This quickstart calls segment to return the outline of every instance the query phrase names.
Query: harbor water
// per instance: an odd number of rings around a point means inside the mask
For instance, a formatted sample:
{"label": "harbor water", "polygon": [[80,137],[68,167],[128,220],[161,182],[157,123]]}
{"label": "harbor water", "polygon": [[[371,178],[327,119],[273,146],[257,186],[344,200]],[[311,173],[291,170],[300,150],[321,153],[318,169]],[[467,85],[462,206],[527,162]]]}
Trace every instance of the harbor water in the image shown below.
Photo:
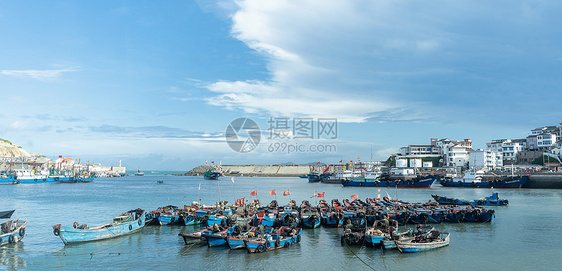
{"label": "harbor water", "polygon": [[[436,184],[426,189],[389,189],[345,187],[332,184],[308,183],[306,179],[292,178],[268,178],[234,177],[234,184],[228,176],[212,182],[199,177],[160,175],[148,175],[117,178],[97,178],[91,183],[20,185],[0,186],[0,210],[17,209],[12,218],[29,221],[23,242],[0,247],[0,269],[57,270],[95,269],[132,270],[164,269],[179,270],[421,270],[558,270],[562,251],[562,190],[532,189],[514,189],[498,190],[500,197],[509,200],[509,206],[487,207],[496,210],[496,219],[490,223],[434,224],[437,230],[451,232],[451,245],[434,251],[402,255],[398,250],[384,251],[370,247],[346,247],[340,245],[339,230],[331,228],[303,229],[302,242],[288,248],[250,255],[246,250],[231,251],[225,247],[209,248],[203,244],[185,245],[179,233],[198,231],[198,226],[146,226],[141,232],[109,240],[65,246],[59,237],[53,235],[52,226],[56,224],[71,225],[75,221],[92,227],[110,222],[112,218],[128,210],[140,208],[150,211],[166,205],[182,206],[201,199],[202,204],[213,204],[221,199],[233,203],[236,198],[259,199],[264,205],[275,199],[282,205],[293,199],[297,201],[308,200],[315,206],[319,199],[311,196],[316,192],[325,192],[326,201],[336,198],[341,200],[357,194],[360,199],[387,195],[411,202],[426,202],[432,199],[431,194],[468,199],[476,199],[491,195],[491,189],[474,189],[446,188]],[[250,191],[258,190],[258,197],[250,197]],[[269,191],[276,189],[277,196],[270,196]],[[290,190],[290,196],[282,196],[285,190]]]}

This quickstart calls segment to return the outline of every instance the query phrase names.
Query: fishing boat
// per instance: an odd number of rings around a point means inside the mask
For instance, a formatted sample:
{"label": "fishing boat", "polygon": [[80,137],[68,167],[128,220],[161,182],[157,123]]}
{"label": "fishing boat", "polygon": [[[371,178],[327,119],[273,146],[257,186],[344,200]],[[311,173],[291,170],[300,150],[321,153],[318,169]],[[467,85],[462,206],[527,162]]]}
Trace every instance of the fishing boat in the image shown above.
{"label": "fishing boat", "polygon": [[440,182],[441,185],[447,187],[477,188],[521,188],[529,179],[529,175],[513,175],[509,176],[493,175],[485,175],[485,172],[482,170],[474,170],[474,169],[465,172],[461,175],[454,177],[443,178]]}
{"label": "fishing boat", "polygon": [[430,225],[424,225],[418,224],[416,230],[409,229],[403,232],[392,234],[382,239],[380,243],[383,250],[387,250],[396,248],[396,241],[401,241],[403,242],[412,240],[419,236],[423,236],[427,235],[434,230],[434,227]]}
{"label": "fishing boat", "polygon": [[316,228],[320,226],[321,224],[320,215],[316,209],[316,208],[312,207],[309,201],[305,200],[304,200],[301,205],[299,214],[300,216],[300,220],[303,227],[310,228]]}
{"label": "fishing boat", "polygon": [[220,172],[214,171],[210,169],[208,171],[204,173],[204,179],[209,180],[218,180],[219,178],[222,174]]}
{"label": "fishing boat", "polygon": [[266,234],[262,237],[255,238],[245,241],[246,247],[249,253],[264,252],[282,248],[286,248],[301,241],[301,237],[302,229],[300,228],[283,226],[278,229],[271,234]]}
{"label": "fishing boat", "polygon": [[15,175],[9,174],[5,171],[1,171],[0,174],[0,185],[9,184],[19,184],[19,180],[13,176]]}
{"label": "fishing boat", "polygon": [[380,220],[376,220],[372,227],[368,228],[365,233],[365,242],[370,245],[374,247],[376,246],[380,246],[382,240],[394,234],[398,234],[398,221],[391,219],[384,219]]}
{"label": "fishing boat", "polygon": [[12,173],[14,173],[14,177],[18,180],[20,184],[29,184],[50,183],[60,183],[60,180],[59,180],[55,178],[48,178],[48,175],[45,173],[37,171],[34,169],[32,170],[16,170]]}
{"label": "fishing boat", "polygon": [[505,206],[509,204],[509,201],[506,199],[500,199],[498,193],[494,192],[491,196],[483,198],[476,200],[469,200],[471,201],[461,199],[445,197],[440,196],[436,195],[431,195],[439,204],[452,205],[472,205],[495,206]]}
{"label": "fishing boat", "polygon": [[145,174],[145,173],[140,171],[140,166],[139,169],[136,171],[134,175],[137,176],[144,176]]}
{"label": "fishing boat", "polygon": [[434,230],[429,235],[425,236],[421,236],[417,237],[412,240],[400,241],[394,241],[399,251],[403,253],[415,252],[419,252],[432,250],[443,247],[449,245],[450,239],[450,234],[445,232],[441,233]]}
{"label": "fishing boat", "polygon": [[262,236],[266,234],[271,234],[274,228],[268,227],[262,225],[254,227],[250,227],[246,226],[235,226],[235,227],[240,227],[239,230],[235,229],[231,235],[226,238],[228,245],[230,249],[238,249],[247,247],[245,241],[256,238]]}
{"label": "fishing boat", "polygon": [[182,237],[186,245],[194,241],[206,241],[205,235],[207,234],[211,234],[220,232],[226,230],[220,226],[216,224],[211,227],[208,227],[196,232],[190,233],[179,233],[178,236]]}
{"label": "fishing boat", "polygon": [[[1,231],[0,232],[0,246],[7,244],[13,244],[23,239],[25,235],[25,230],[27,225],[27,221],[17,220],[11,220],[0,224]],[[0,218],[10,218],[14,211],[1,212],[4,213]]]}
{"label": "fishing boat", "polygon": [[421,175],[414,178],[403,179],[399,178],[393,178],[388,175],[384,174],[375,179],[357,178],[353,178],[349,180],[342,182],[342,185],[346,187],[348,186],[357,187],[389,187],[412,188],[429,188],[434,183],[435,183],[439,175]]}
{"label": "fishing boat", "polygon": [[159,224],[163,226],[166,225],[170,225],[180,223],[181,214],[180,216],[180,214],[177,206],[169,205],[167,206],[161,207],[156,210],[159,214],[157,218]]}
{"label": "fishing boat", "polygon": [[214,247],[223,246],[227,245],[227,240],[228,236],[232,235],[236,228],[235,226],[231,226],[221,231],[214,233],[206,232],[202,233],[201,237],[204,237],[209,247]]}
{"label": "fishing boat", "polygon": [[116,237],[137,232],[145,226],[146,211],[140,209],[136,209],[124,213],[119,216],[114,218],[112,222],[97,227],[91,228],[84,224],[79,226],[79,223],[75,222],[72,227],[59,224],[53,226],[53,234],[60,237],[65,244],[69,244],[93,241],[102,240]]}

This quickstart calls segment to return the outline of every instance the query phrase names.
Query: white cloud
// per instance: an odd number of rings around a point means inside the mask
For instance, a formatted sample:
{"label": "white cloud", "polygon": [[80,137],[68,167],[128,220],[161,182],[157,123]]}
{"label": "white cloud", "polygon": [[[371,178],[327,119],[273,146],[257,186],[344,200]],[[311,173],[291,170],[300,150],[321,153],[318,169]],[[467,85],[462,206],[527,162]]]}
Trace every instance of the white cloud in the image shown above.
{"label": "white cloud", "polygon": [[[411,102],[405,97],[399,100],[383,94],[389,91],[377,78],[375,73],[391,72],[384,67],[379,66],[380,58],[388,52],[405,51],[409,53],[430,53],[441,48],[441,38],[419,31],[416,35],[385,33],[389,28],[387,19],[394,20],[387,10],[394,12],[393,4],[364,2],[360,3],[349,1],[332,1],[328,3],[315,1],[249,1],[235,1],[239,8],[232,16],[232,32],[235,37],[266,57],[271,78],[265,81],[252,80],[246,81],[221,81],[206,85],[207,89],[220,94],[206,100],[209,104],[224,107],[231,110],[242,110],[247,113],[263,113],[292,117],[297,116],[336,117],[343,122],[365,122],[373,113],[393,111]],[[414,33],[418,27],[412,25],[412,29],[407,33]]]}
{"label": "white cloud", "polygon": [[51,70],[4,70],[0,71],[0,74],[17,77],[27,78],[31,78],[36,79],[42,81],[46,81],[58,78],[67,72],[79,71],[79,68],[63,68],[65,69]]}

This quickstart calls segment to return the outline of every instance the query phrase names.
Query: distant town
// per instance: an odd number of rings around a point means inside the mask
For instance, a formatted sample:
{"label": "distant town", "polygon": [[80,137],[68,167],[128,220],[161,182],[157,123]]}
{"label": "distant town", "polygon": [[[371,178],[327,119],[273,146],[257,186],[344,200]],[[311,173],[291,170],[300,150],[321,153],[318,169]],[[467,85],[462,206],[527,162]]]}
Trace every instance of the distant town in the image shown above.
{"label": "distant town", "polygon": [[[410,167],[451,167],[459,171],[471,168],[481,168],[494,169],[509,166],[521,168],[547,168],[554,171],[560,171],[562,139],[562,122],[557,126],[546,126],[532,129],[526,138],[506,139],[494,139],[486,144],[486,149],[473,149],[471,139],[458,140],[431,138],[429,145],[410,145],[400,148],[399,152],[388,159],[395,165],[402,166],[408,162]],[[415,161],[421,161],[422,165],[414,165]]]}

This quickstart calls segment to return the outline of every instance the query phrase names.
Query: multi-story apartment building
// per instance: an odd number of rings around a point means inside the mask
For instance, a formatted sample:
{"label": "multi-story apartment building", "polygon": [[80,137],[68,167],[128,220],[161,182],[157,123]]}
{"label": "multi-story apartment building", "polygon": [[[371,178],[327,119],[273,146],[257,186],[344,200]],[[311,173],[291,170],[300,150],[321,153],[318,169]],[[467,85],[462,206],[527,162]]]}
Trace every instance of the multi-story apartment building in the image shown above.
{"label": "multi-story apartment building", "polygon": [[469,167],[474,168],[485,168],[492,169],[503,166],[503,160],[501,152],[497,151],[478,149],[479,150],[474,150],[469,153]]}

